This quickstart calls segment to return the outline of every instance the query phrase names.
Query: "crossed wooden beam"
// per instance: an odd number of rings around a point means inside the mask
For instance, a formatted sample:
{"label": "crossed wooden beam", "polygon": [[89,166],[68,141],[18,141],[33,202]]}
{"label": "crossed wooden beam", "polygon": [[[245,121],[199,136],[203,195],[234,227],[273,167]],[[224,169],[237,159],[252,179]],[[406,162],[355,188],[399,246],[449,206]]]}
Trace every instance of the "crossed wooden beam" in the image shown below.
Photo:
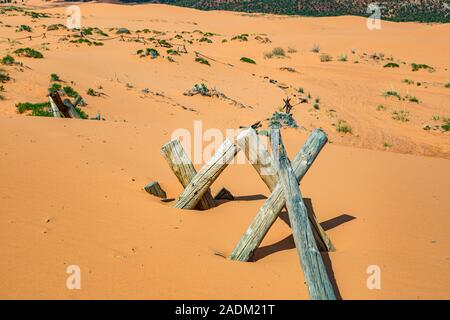
{"label": "crossed wooden beam", "polygon": [[229,259],[240,261],[249,261],[284,207],[287,207],[295,242],[304,272],[309,292],[312,299],[335,299],[334,292],[319,252],[335,251],[335,247],[313,213],[307,210],[302,199],[298,185],[328,140],[325,133],[319,129],[315,129],[310,135],[294,159],[292,163],[288,160],[278,129],[271,129],[271,143],[273,150],[274,160],[259,139],[256,131],[252,128],[247,128],[240,133],[234,141],[226,139],[213,156],[197,173],[191,161],[184,150],[179,140],[173,140],[162,147],[161,152],[181,184],[185,188],[173,207],[177,208],[205,210],[215,207],[215,203],[210,191],[210,187],[231,162],[240,150],[244,151],[246,156],[269,189],[271,194],[259,211],[231,253]]}

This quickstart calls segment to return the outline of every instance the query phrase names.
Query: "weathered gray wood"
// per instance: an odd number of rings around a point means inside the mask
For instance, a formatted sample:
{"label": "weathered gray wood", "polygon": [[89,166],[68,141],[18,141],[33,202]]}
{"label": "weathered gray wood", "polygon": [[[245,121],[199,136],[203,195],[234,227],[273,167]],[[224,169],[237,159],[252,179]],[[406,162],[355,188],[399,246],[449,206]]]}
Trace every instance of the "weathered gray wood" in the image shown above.
{"label": "weathered gray wood", "polygon": [[242,144],[240,146],[244,151],[247,158],[256,170],[263,181],[268,187],[271,192],[276,186],[277,182],[277,178],[276,173],[272,166],[272,158],[266,148],[262,143],[259,138],[256,132],[253,128],[249,128],[249,134],[242,140]]}
{"label": "weathered gray wood", "polygon": [[325,267],[321,254],[318,249],[313,234],[308,215],[307,209],[303,201],[295,175],[285,151],[279,131],[279,129],[271,129],[271,139],[273,150],[273,154],[278,174],[278,179],[284,193],[293,235],[300,261],[304,274],[309,294],[312,300],[336,300],[333,288]]}
{"label": "weathered gray wood", "polygon": [[145,191],[149,192],[148,193],[163,199],[167,198],[167,194],[166,193],[161,187],[158,182],[153,182],[144,187]]}
{"label": "weathered gray wood", "polygon": [[249,133],[249,128],[240,133],[235,144],[228,139],[221,145],[214,156],[208,161],[191,181],[179,198],[173,207],[181,209],[193,209],[213,183],[233,159],[240,149],[239,145],[241,140],[245,138]]}
{"label": "weathered gray wood", "polygon": [[229,201],[235,200],[234,196],[232,194],[228,189],[224,188],[222,188],[214,197],[215,200],[231,200]]}
{"label": "weathered gray wood", "polygon": [[66,112],[68,117],[76,119],[82,119],[80,115],[73,105],[70,101],[69,99],[65,99],[64,102],[63,102],[67,109],[67,111]]}
{"label": "weathered gray wood", "polygon": [[[282,188],[278,183],[272,193],[261,208],[248,228],[235,247],[230,256],[230,260],[249,261],[255,249],[259,246],[263,239],[285,205],[285,200]],[[297,179],[300,182],[308,170],[327,141],[326,135],[321,129],[316,129],[311,134],[295,158],[292,165]]]}
{"label": "weathered gray wood", "polygon": [[49,95],[49,100],[51,108],[53,115],[53,117],[61,118],[62,116],[60,111],[54,101],[51,95]]}
{"label": "weathered gray wood", "polygon": [[[161,147],[161,153],[168,163],[170,167],[179,181],[183,187],[186,188],[197,173],[192,163],[181,144],[179,140],[173,140]],[[209,189],[208,189],[198,203],[196,208],[200,210],[206,210],[215,207],[215,202],[213,198]]]}

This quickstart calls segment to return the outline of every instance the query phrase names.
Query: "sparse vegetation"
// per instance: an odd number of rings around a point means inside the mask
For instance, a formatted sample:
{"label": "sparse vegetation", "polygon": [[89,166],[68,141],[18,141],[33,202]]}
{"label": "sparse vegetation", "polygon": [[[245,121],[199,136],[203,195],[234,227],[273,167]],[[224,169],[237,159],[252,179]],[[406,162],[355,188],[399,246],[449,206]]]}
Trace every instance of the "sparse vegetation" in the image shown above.
{"label": "sparse vegetation", "polygon": [[52,117],[52,112],[48,109],[50,108],[50,104],[49,102],[39,103],[32,103],[27,102],[23,103],[17,103],[16,107],[19,113],[23,113],[29,111],[31,111],[31,115],[34,116],[39,116]]}
{"label": "sparse vegetation", "polygon": [[51,83],[53,84],[49,87],[48,92],[50,93],[61,90],[61,86],[62,87],[59,83]]}
{"label": "sparse vegetation", "polygon": [[5,65],[13,65],[15,61],[15,60],[12,56],[8,54],[9,55],[4,56],[1,61],[2,64]]}
{"label": "sparse vegetation", "polygon": [[409,120],[409,112],[405,110],[397,110],[392,113],[392,118],[395,120],[403,122],[408,122]]}
{"label": "sparse vegetation", "polygon": [[280,128],[284,127],[297,128],[299,127],[297,123],[293,117],[292,114],[288,114],[283,112],[275,112],[272,116],[269,121],[269,127],[272,128]]}
{"label": "sparse vegetation", "polygon": [[420,100],[414,96],[410,95],[406,95],[408,96],[404,96],[406,97],[404,98],[410,102],[416,103],[420,103]]}
{"label": "sparse vegetation", "polygon": [[401,98],[400,94],[395,91],[391,90],[384,92],[383,95],[385,97],[395,97],[399,100],[401,100]]}
{"label": "sparse vegetation", "polygon": [[53,73],[50,75],[50,80],[54,82],[60,82],[61,80],[60,78],[57,74]]}
{"label": "sparse vegetation", "polygon": [[147,48],[144,50],[141,49],[137,51],[137,54],[141,57],[145,57],[150,56],[151,59],[154,59],[160,56],[159,52],[156,49],[152,48]]}
{"label": "sparse vegetation", "polygon": [[382,111],[386,110],[386,107],[385,106],[380,104],[380,106],[379,104],[376,108],[377,111]]}
{"label": "sparse vegetation", "polygon": [[410,85],[413,85],[414,83],[414,81],[409,79],[403,79],[402,82],[403,83]]}
{"label": "sparse vegetation", "polygon": [[257,64],[256,63],[253,59],[245,57],[243,57],[239,60],[242,62],[253,64]]}
{"label": "sparse vegetation", "polygon": [[10,80],[10,76],[2,70],[0,68],[0,83],[5,83],[9,81]]}
{"label": "sparse vegetation", "polygon": [[320,52],[321,48],[318,44],[314,44],[311,50],[311,52],[318,53]]}
{"label": "sparse vegetation", "polygon": [[232,41],[238,40],[239,41],[246,41],[244,42],[248,41],[248,39],[249,35],[247,34],[239,34],[241,35],[237,35],[231,38]]}
{"label": "sparse vegetation", "polygon": [[210,64],[208,60],[204,58],[200,57],[196,57],[195,60],[195,62],[199,62],[197,63],[204,64],[210,66]]}
{"label": "sparse vegetation", "polygon": [[75,98],[79,96],[78,92],[76,92],[73,88],[69,86],[65,86],[63,89],[63,90],[67,96],[72,97],[70,98]]}
{"label": "sparse vegetation", "polygon": [[445,84],[445,88],[450,88],[450,83],[446,83],[448,84]]}
{"label": "sparse vegetation", "polygon": [[424,64],[420,64],[412,63],[411,65],[413,73],[414,72],[419,71],[421,69],[428,70],[430,72],[434,72],[435,70],[434,68],[428,65]]}
{"label": "sparse vegetation", "polygon": [[44,57],[42,53],[36,50],[26,47],[28,48],[21,48],[14,51],[15,54],[22,57],[26,57],[38,59],[42,59]]}
{"label": "sparse vegetation", "polygon": [[352,129],[350,125],[344,120],[338,120],[338,121],[335,125],[337,132],[346,134],[348,133],[352,133]]}
{"label": "sparse vegetation", "polygon": [[21,25],[17,27],[16,31],[19,32],[24,32],[22,31],[28,32],[32,32],[32,28],[30,26],[26,25]]}
{"label": "sparse vegetation", "polygon": [[125,28],[119,28],[118,30],[117,28],[116,34],[120,35],[127,34],[131,34],[131,31],[129,29]]}
{"label": "sparse vegetation", "polygon": [[338,57],[338,61],[345,62],[349,59],[348,58],[346,54],[340,54]]}
{"label": "sparse vegetation", "polygon": [[332,61],[333,58],[329,55],[325,53],[322,53],[320,57],[320,61],[323,62],[328,62]]}
{"label": "sparse vegetation", "polygon": [[286,57],[286,54],[284,49],[280,47],[274,47],[271,52],[266,52],[264,55],[264,57],[268,59],[275,58],[282,58]]}
{"label": "sparse vegetation", "polygon": [[391,62],[386,64],[385,63],[384,68],[398,68],[400,67],[399,64]]}

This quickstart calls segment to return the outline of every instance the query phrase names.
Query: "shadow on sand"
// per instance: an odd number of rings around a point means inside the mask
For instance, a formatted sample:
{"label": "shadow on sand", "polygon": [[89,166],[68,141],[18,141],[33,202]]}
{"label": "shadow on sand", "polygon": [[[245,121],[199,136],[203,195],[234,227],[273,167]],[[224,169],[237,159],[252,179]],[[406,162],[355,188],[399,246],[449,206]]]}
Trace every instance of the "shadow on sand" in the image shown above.
{"label": "shadow on sand", "polygon": [[[273,244],[266,246],[258,248],[255,252],[253,256],[253,261],[257,261],[277,252],[288,250],[295,249],[295,245],[294,240],[292,235],[289,236]],[[344,214],[341,215],[326,221],[322,222],[321,225],[325,231],[335,228],[356,218],[350,215]],[[336,281],[334,274],[330,257],[328,252],[322,252],[322,257],[326,268],[334,289],[337,299],[341,299],[341,297]],[[311,199],[305,198],[304,201],[309,213],[315,215]],[[280,213],[279,218],[282,219],[290,228],[290,223],[288,213],[284,211]]]}

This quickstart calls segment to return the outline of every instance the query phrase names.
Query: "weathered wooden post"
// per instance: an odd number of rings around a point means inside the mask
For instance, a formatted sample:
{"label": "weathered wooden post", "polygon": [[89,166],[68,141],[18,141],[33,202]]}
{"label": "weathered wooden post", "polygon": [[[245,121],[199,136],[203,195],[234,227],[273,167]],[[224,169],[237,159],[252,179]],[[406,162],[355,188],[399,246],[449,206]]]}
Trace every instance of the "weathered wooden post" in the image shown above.
{"label": "weathered wooden post", "polygon": [[[170,167],[181,184],[185,189],[197,173],[191,161],[185,151],[179,140],[173,140],[161,147],[161,153],[168,163]],[[201,210],[206,210],[211,208],[215,206],[215,202],[213,198],[209,189],[208,189],[198,203],[197,208]]]}
{"label": "weathered wooden post", "polygon": [[280,136],[279,129],[271,129],[271,139],[275,161],[277,165],[279,183],[282,187],[285,198],[294,239],[304,274],[309,294],[312,300],[336,300],[333,288],[325,267],[323,260],[315,242],[308,216],[307,209],[304,204],[299,188],[297,180],[286,153]]}
{"label": "weathered wooden post", "polygon": [[[285,200],[282,188],[278,183],[272,193],[261,208],[252,222],[235,247],[229,258],[230,260],[249,261],[253,253],[260,244],[285,205]],[[299,183],[308,170],[327,141],[326,135],[321,129],[316,129],[311,134],[298,153],[295,158],[292,165],[296,177]],[[323,235],[327,243],[328,251],[335,250],[324,231]],[[319,228],[321,226],[317,224]]]}
{"label": "weathered wooden post", "polygon": [[221,145],[214,156],[207,162],[190,182],[173,207],[181,209],[194,209],[201,198],[210,187],[212,184],[229,164],[240,150],[240,141],[246,137],[249,133],[249,129],[243,131],[238,135],[236,144],[232,142],[228,139]]}
{"label": "weathered wooden post", "polygon": [[67,109],[66,114],[67,112],[68,117],[78,119],[82,119],[80,115],[77,110],[76,110],[74,106],[69,99],[65,99],[63,102]]}
{"label": "weathered wooden post", "polygon": [[53,99],[51,95],[49,95],[49,100],[51,108],[53,115],[53,117],[57,117],[60,118],[62,117],[61,113]]}
{"label": "weathered wooden post", "polygon": [[244,151],[247,158],[256,170],[263,181],[272,192],[275,187],[277,183],[277,179],[276,172],[272,166],[272,158],[266,148],[262,143],[259,138],[256,132],[253,128],[248,128],[249,134],[240,141],[240,146]]}

